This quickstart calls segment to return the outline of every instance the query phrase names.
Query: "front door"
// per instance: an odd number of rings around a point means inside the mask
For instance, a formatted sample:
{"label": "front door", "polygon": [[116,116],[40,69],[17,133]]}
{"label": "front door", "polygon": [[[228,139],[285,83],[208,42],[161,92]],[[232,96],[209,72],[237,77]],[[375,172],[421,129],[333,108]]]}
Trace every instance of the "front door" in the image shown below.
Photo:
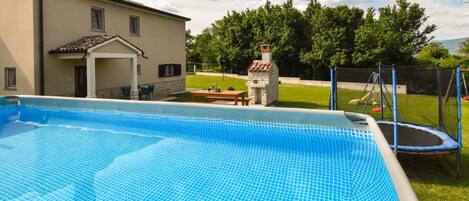
{"label": "front door", "polygon": [[76,66],[75,69],[75,97],[86,97],[87,95],[87,77],[86,66]]}

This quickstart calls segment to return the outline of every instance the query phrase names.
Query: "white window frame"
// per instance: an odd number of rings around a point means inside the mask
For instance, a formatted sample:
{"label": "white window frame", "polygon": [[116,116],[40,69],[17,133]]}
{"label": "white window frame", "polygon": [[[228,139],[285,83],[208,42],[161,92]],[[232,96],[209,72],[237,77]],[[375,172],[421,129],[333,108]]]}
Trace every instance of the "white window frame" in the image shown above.
{"label": "white window frame", "polygon": [[[130,15],[129,18],[129,32],[130,36],[134,36],[139,37],[141,33],[140,25],[141,25],[140,21],[140,17],[138,16]],[[136,23],[137,24],[135,28],[136,28],[135,33],[132,32],[133,27],[134,28],[132,23],[133,21],[134,19]]]}
{"label": "white window frame", "polygon": [[[17,84],[17,77],[16,68],[12,67],[6,67],[4,70],[4,78],[5,84],[4,82],[5,89],[16,90]],[[8,76],[10,76],[10,72],[8,71],[12,71],[14,72],[13,83],[10,83],[10,79],[12,79]]]}
{"label": "white window frame", "polygon": [[[97,32],[105,32],[105,10],[102,8],[92,6],[90,11],[90,15],[91,21],[90,19],[91,25],[91,30]],[[93,10],[96,10],[101,12],[101,15],[100,15],[102,19],[102,26],[100,29],[99,27],[97,28],[93,27]]]}

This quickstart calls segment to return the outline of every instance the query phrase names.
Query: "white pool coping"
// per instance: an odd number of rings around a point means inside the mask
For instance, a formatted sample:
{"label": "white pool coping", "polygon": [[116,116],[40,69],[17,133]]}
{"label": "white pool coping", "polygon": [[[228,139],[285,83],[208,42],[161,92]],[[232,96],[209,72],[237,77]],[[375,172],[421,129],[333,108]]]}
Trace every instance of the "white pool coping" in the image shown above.
{"label": "white pool coping", "polygon": [[369,129],[374,136],[374,138],[377,144],[382,157],[385,163],[393,181],[396,190],[400,200],[409,201],[417,201],[418,199],[403,169],[390,147],[381,130],[377,124],[374,118],[368,115],[355,113],[349,113],[354,115],[363,117],[366,121],[368,125]]}
{"label": "white pool coping", "polygon": [[[176,106],[189,107],[192,109],[225,109],[225,113],[222,115],[243,117],[242,115],[247,114],[242,111],[257,111],[263,113],[258,116],[267,116],[272,112],[280,114],[284,112],[300,114],[297,116],[307,117],[310,122],[322,125],[346,127],[356,128],[360,129],[360,127],[351,121],[347,116],[366,120],[368,125],[367,128],[373,134],[375,141],[391,177],[396,191],[400,200],[410,201],[414,201],[418,200],[416,195],[403,169],[394,154],[376,122],[371,116],[357,113],[346,113],[342,111],[334,111],[310,109],[267,107],[262,108],[254,107],[245,107],[225,105],[215,105],[195,103],[158,102],[158,101],[153,102],[125,100],[87,98],[78,98],[47,96],[41,96],[22,95],[14,97],[25,98],[55,100],[59,101],[64,100],[103,103],[124,103],[129,104],[171,106]],[[333,117],[333,122],[329,121],[332,119],[325,118],[324,115],[331,117]],[[296,121],[293,116],[281,118],[291,118]]]}

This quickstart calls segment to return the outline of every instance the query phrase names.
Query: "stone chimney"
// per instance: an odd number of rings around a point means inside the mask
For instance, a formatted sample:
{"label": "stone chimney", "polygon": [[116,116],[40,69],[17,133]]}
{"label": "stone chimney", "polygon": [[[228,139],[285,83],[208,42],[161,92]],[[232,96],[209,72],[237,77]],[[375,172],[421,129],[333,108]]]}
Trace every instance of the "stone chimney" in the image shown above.
{"label": "stone chimney", "polygon": [[272,46],[270,45],[261,45],[262,61],[264,63],[271,63],[272,61]]}

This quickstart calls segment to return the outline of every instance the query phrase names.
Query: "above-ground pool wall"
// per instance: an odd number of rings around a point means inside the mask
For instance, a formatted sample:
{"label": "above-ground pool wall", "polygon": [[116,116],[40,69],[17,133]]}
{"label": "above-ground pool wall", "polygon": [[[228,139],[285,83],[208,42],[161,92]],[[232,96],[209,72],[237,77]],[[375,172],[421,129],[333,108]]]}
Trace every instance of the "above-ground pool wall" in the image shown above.
{"label": "above-ground pool wall", "polygon": [[[27,96],[20,96],[18,104],[24,106],[46,107],[68,109],[79,109],[96,110],[132,112],[143,114],[170,115],[204,119],[209,118],[213,118],[225,120],[245,120],[269,122],[279,123],[280,125],[284,123],[297,124],[311,124],[325,126],[325,129],[358,129],[372,132],[377,146],[386,165],[388,171],[400,200],[417,200],[416,196],[402,168],[390,148],[375,120],[367,115],[352,113],[346,114],[342,111],[315,110],[280,108],[252,108],[189,103],[146,102],[114,100],[96,99],[84,99],[57,97]],[[366,121],[368,125],[362,125],[354,123],[350,119]]]}

